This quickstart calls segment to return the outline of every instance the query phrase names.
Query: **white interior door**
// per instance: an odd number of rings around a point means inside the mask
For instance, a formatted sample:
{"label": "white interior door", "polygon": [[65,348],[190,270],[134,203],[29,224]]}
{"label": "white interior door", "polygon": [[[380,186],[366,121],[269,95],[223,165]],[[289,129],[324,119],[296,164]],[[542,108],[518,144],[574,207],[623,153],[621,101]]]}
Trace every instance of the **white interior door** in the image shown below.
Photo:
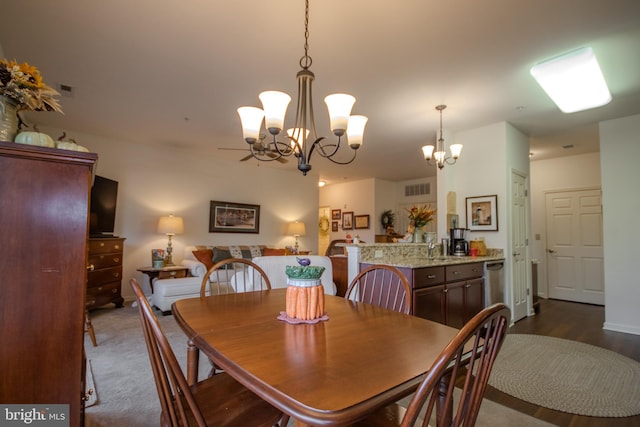
{"label": "white interior door", "polygon": [[512,287],[512,313],[513,321],[520,320],[528,315],[528,295],[527,291],[528,285],[527,242],[527,218],[526,199],[527,195],[526,186],[526,177],[513,171],[512,173],[511,198],[511,251],[512,261],[511,265]]}
{"label": "white interior door", "polygon": [[546,235],[549,296],[552,298],[594,304],[604,305],[604,283],[601,190],[597,189],[546,193]]}

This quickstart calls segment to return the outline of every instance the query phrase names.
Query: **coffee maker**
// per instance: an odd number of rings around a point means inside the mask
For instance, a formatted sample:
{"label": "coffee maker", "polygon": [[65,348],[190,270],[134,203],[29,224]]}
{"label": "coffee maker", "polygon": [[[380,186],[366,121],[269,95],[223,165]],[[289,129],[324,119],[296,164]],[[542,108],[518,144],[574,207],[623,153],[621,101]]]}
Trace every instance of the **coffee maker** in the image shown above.
{"label": "coffee maker", "polygon": [[449,254],[455,256],[465,256],[469,255],[469,249],[468,234],[469,230],[464,228],[450,228],[450,250]]}

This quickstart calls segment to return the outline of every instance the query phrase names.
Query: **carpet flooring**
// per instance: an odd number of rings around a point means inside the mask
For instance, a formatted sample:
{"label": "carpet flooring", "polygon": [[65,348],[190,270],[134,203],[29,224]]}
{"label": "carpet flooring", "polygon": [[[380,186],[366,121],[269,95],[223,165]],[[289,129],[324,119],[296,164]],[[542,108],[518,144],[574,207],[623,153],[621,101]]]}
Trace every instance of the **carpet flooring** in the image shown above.
{"label": "carpet flooring", "polygon": [[[143,427],[159,425],[160,411],[157,394],[139,321],[137,309],[127,304],[123,309],[105,308],[91,312],[92,322],[96,331],[98,346],[93,347],[87,335],[85,339],[85,350],[90,361],[97,401],[93,406],[86,408],[85,425],[89,427],[107,427],[114,426]],[[476,425],[482,427],[505,426],[534,427],[547,427],[552,425],[485,399]],[[172,316],[162,316],[157,312],[159,320],[167,335],[182,366],[186,368],[186,339]],[[209,366],[208,361],[202,356],[200,363],[200,373],[208,372]]]}
{"label": "carpet flooring", "polygon": [[523,334],[508,334],[494,365],[489,384],[501,391],[528,402],[551,409],[574,414],[598,417],[626,417],[640,414],[640,363],[609,350],[583,343],[546,336]]}

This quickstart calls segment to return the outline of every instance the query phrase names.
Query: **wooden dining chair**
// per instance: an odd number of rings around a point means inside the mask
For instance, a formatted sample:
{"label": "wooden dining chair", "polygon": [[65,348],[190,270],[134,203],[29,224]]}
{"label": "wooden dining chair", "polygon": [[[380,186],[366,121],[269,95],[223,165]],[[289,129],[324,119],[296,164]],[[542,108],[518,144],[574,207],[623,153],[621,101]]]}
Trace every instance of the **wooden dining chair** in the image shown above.
{"label": "wooden dining chair", "polygon": [[201,283],[200,296],[227,294],[237,292],[245,292],[271,289],[271,284],[266,274],[262,268],[249,260],[240,258],[230,258],[218,262],[211,267],[204,276]]}
{"label": "wooden dining chair", "polygon": [[88,333],[93,346],[96,347],[97,345],[97,341],[94,328],[91,320],[89,312],[89,308],[95,304],[95,298],[88,297],[85,301],[84,324],[84,332]]}
{"label": "wooden dining chair", "polygon": [[[268,277],[261,267],[249,260],[240,258],[230,258],[218,262],[211,267],[204,276],[201,283],[200,296],[202,299],[208,295],[218,295],[239,292],[245,292],[271,289],[271,285]],[[199,360],[199,351],[192,342],[188,342],[188,352],[193,360]],[[223,371],[210,359],[211,369],[208,375],[211,376]]]}
{"label": "wooden dining chair", "polygon": [[401,271],[395,267],[387,265],[372,265],[359,272],[359,273],[351,282],[345,294],[345,298],[357,301],[371,304],[407,314],[411,314],[412,310],[412,292],[411,287],[407,279]]}
{"label": "wooden dining chair", "polygon": [[[420,426],[427,427],[435,409],[435,426],[462,426],[469,427],[475,424],[494,362],[503,343],[510,320],[510,311],[503,303],[498,303],[484,309],[467,322],[444,349],[430,368],[426,377],[421,383],[406,409],[397,404],[390,405],[376,412],[355,425],[361,427]],[[460,393],[453,393],[457,383],[461,388]]]}
{"label": "wooden dining chair", "polygon": [[280,421],[287,422],[288,417],[226,374],[219,374],[189,386],[183,372],[151,306],[145,296],[136,278],[130,280],[139,308],[139,313],[162,411],[160,422],[161,426],[234,426],[243,427],[247,426],[266,427],[278,426]]}

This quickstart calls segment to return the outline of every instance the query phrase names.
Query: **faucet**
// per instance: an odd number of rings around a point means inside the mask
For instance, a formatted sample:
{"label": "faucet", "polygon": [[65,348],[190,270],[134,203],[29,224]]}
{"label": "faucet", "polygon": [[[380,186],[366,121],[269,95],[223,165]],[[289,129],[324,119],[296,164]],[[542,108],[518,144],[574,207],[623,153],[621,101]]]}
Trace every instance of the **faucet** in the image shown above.
{"label": "faucet", "polygon": [[431,241],[428,244],[427,248],[428,250],[428,259],[433,259],[434,257],[434,250],[436,246],[435,242]]}

